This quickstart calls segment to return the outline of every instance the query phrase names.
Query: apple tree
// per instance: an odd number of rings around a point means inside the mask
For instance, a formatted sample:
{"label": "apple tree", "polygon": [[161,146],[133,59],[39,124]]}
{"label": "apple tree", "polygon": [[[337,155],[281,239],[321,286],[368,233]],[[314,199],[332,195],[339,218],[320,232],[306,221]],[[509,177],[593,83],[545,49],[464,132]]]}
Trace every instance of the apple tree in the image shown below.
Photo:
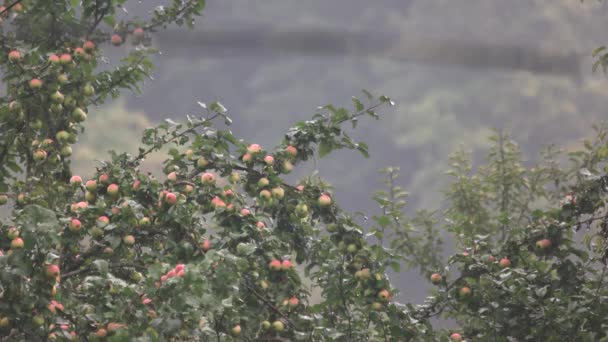
{"label": "apple tree", "polygon": [[[353,99],[351,108],[324,105],[308,121],[296,123],[274,147],[243,141],[224,128],[232,121],[221,103],[201,104],[201,113],[187,116],[183,124],[169,121],[143,132],[139,151],[133,155],[117,151],[83,175],[72,174],[72,145],[82,136],[90,108],[118,96],[125,89],[137,90],[152,69],[150,35],[170,24],[192,26],[204,7],[204,0],[165,1],[146,18],[129,18],[125,0],[10,0],[0,7],[0,63],[6,93],[0,97],[0,202],[7,213],[0,219],[0,336],[7,341],[75,340],[90,341],[298,341],[473,341],[606,340],[607,317],[605,276],[607,216],[605,212],[608,150],[605,127],[598,127],[595,139],[570,156],[570,166],[560,167],[561,155],[550,148],[537,165],[526,167],[516,144],[503,134],[497,134],[486,164],[474,169],[464,151],[453,156],[452,185],[446,190],[447,208],[443,213],[423,210],[410,220],[403,212],[405,193],[397,184],[397,169],[387,168],[387,189],[374,195],[381,209],[368,221],[339,208],[330,186],[316,175],[292,183],[284,176],[314,156],[325,156],[339,149],[352,149],[367,155],[367,146],[347,134],[364,118],[378,118],[378,108],[394,105],[388,97],[369,94]],[[399,271],[402,264],[419,270],[437,287],[424,304],[398,304],[398,291],[389,280],[390,270]],[[451,234],[460,250],[445,263],[439,255],[442,229]],[[105,65],[104,50],[130,43],[127,56],[117,65]],[[140,167],[146,158],[163,152],[162,177],[156,178]],[[434,318],[440,317],[454,328],[439,328]]]}

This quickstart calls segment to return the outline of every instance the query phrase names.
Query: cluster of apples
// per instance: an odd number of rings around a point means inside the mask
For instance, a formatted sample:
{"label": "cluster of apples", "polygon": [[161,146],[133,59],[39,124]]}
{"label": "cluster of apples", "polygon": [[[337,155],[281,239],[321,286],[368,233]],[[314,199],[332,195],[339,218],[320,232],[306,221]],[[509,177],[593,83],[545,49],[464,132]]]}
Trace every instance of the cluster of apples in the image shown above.
{"label": "cluster of apples", "polygon": [[293,163],[298,155],[298,151],[297,148],[291,145],[286,146],[283,150],[273,155],[265,154],[263,148],[258,144],[252,144],[247,147],[246,152],[242,155],[241,160],[246,164],[252,166],[256,164],[262,165],[265,170],[288,174],[293,170]]}
{"label": "cluster of apples", "polygon": [[6,6],[0,5],[0,13],[4,13],[0,16],[0,24],[2,24],[4,20],[4,19],[8,18],[11,13],[18,14],[23,12],[25,8],[24,8],[23,4],[19,3],[15,3],[17,4],[13,4],[11,8],[9,9],[8,10]]}
{"label": "cluster of apples", "polygon": [[185,275],[185,265],[183,264],[179,264],[174,267],[174,268],[170,270],[160,277],[160,284],[158,285],[161,285],[167,281],[172,278],[178,277],[183,278]]}

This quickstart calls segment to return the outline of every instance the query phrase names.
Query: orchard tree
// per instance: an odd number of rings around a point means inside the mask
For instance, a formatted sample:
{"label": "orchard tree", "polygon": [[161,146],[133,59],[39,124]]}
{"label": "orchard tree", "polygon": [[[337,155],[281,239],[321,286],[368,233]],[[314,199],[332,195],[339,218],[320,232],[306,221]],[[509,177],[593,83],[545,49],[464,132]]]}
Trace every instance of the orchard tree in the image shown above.
{"label": "orchard tree", "polygon": [[[410,220],[403,213],[405,193],[397,184],[397,169],[387,168],[387,189],[373,196],[382,208],[368,221],[339,208],[330,185],[314,175],[291,184],[284,176],[311,158],[347,148],[367,154],[367,146],[347,134],[364,117],[378,118],[377,108],[394,104],[389,98],[365,92],[364,100],[353,98],[353,109],[325,105],[308,121],[295,124],[273,148],[243,141],[221,126],[231,122],[222,103],[201,104],[201,114],[188,116],[183,124],[170,121],[144,131],[137,154],[114,152],[87,175],[74,175],[71,168],[71,146],[83,132],[90,108],[118,95],[123,88],[136,90],[151,71],[149,40],[152,33],[170,24],[191,25],[204,8],[204,0],[168,1],[145,19],[129,18],[120,8],[126,0],[70,1],[14,0],[0,7],[0,59],[6,92],[0,99],[0,203],[9,209],[0,226],[0,336],[7,341],[69,340],[154,341],[293,341],[475,341],[606,341],[608,314],[605,275],[608,221],[606,211],[608,143],[606,127],[597,127],[597,138],[571,157],[569,167],[560,168],[560,155],[550,149],[537,166],[525,167],[517,146],[505,134],[498,134],[485,166],[473,169],[465,152],[454,154],[451,175],[455,180],[445,194],[449,204],[446,212],[422,211]],[[388,279],[388,269],[398,271],[401,265],[418,268],[437,289],[421,306],[396,302],[397,290]],[[441,266],[439,229],[452,233],[460,251]],[[104,49],[131,43],[127,57],[117,66],[102,65]],[[139,168],[144,159],[166,151],[159,180]],[[432,326],[437,315],[449,321],[455,329],[437,329]]]}

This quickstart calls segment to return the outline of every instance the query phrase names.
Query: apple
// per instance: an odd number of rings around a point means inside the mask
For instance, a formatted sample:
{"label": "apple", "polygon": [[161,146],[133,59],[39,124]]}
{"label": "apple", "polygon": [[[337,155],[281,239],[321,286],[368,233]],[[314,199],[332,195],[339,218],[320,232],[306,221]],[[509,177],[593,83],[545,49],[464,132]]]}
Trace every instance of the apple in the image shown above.
{"label": "apple", "polygon": [[46,159],[47,157],[47,153],[45,150],[39,149],[35,151],[33,155],[33,159],[36,161],[42,161]]}
{"label": "apple", "polygon": [[259,195],[261,199],[270,199],[272,196],[270,191],[266,190],[261,190],[263,191],[260,191]]}
{"label": "apple", "polygon": [[19,249],[24,247],[24,242],[21,238],[17,237],[11,241],[10,248],[13,249]]}
{"label": "apple", "polygon": [[7,317],[1,317],[0,320],[0,328],[4,329],[5,328],[9,327],[10,323],[9,318]]}
{"label": "apple", "polygon": [[63,157],[67,157],[71,156],[73,151],[71,146],[63,146],[59,151],[61,156]]}
{"label": "apple", "polygon": [[268,178],[263,177],[259,179],[257,185],[258,183],[258,187],[262,188],[267,186],[269,185],[269,181]]}
{"label": "apple", "polygon": [[257,221],[259,222],[256,222],[256,228],[258,229],[262,229],[266,227],[265,223],[261,221]]}
{"label": "apple", "polygon": [[551,240],[547,239],[544,239],[537,241],[536,244],[537,247],[542,250],[545,250],[551,247],[552,243]]}
{"label": "apple", "polygon": [[269,264],[269,266],[270,270],[274,271],[278,271],[282,269],[282,265],[280,260],[274,259]]}
{"label": "apple", "polygon": [[268,155],[264,157],[264,161],[268,166],[273,165],[274,161],[274,157],[270,155]]}
{"label": "apple", "polygon": [[15,3],[12,9],[13,11],[18,13],[23,11],[24,7],[21,3]]}
{"label": "apple", "polygon": [[88,97],[94,95],[95,91],[94,87],[89,83],[87,83],[83,88],[83,94]]}
{"label": "apple", "polygon": [[65,65],[69,64],[72,60],[72,59],[71,55],[66,53],[67,54],[63,54],[59,57],[60,59],[60,63],[64,65]]}
{"label": "apple", "polygon": [[241,334],[242,329],[241,326],[238,324],[231,328],[231,333],[233,336],[237,336]]}
{"label": "apple", "polygon": [[20,193],[17,197],[17,203],[20,204],[25,204],[28,199],[26,194]]}
{"label": "apple", "polygon": [[260,145],[258,144],[252,144],[247,148],[247,152],[252,155],[255,154],[260,153],[262,150]]}
{"label": "apple", "polygon": [[285,150],[287,154],[293,157],[297,156],[298,150],[294,146],[288,145]]}
{"label": "apple", "polygon": [[451,341],[454,342],[461,342],[462,340],[462,336],[458,333],[452,333],[450,336]]}
{"label": "apple", "polygon": [[107,183],[109,180],[109,176],[106,174],[101,174],[99,177],[99,182],[102,183]]}
{"label": "apple", "polygon": [[69,182],[73,185],[80,185],[82,182],[82,178],[80,176],[76,175],[75,175],[71,177]]}
{"label": "apple", "polygon": [[178,181],[177,180],[177,174],[176,172],[172,172],[167,175],[167,179],[172,182]]}
{"label": "apple", "polygon": [[62,113],[63,109],[63,105],[56,103],[51,104],[51,105],[49,110],[53,113],[57,114]]}
{"label": "apple", "polygon": [[170,192],[165,195],[164,200],[167,204],[171,205],[175,204],[177,200],[177,196],[174,193]]}
{"label": "apple", "polygon": [[245,208],[243,208],[240,212],[242,216],[246,217],[250,215],[251,214],[249,209]]}
{"label": "apple", "polygon": [[132,186],[132,191],[137,191],[139,188],[141,183],[139,179],[135,180]]}
{"label": "apple", "polygon": [[123,39],[120,35],[116,34],[115,34],[111,36],[111,44],[115,46],[119,46],[123,43]]}
{"label": "apple", "polygon": [[499,266],[502,268],[506,268],[511,266],[511,262],[508,258],[504,257],[499,262]]}
{"label": "apple", "polygon": [[462,287],[459,291],[459,294],[461,298],[467,298],[471,293],[471,289],[469,287],[465,286],[466,287]]}
{"label": "apple", "polygon": [[489,255],[486,257],[486,261],[489,263],[493,263],[495,261],[495,257],[493,255]]}
{"label": "apple", "polygon": [[111,332],[121,329],[126,327],[126,325],[124,324],[113,322],[107,324],[106,329]]}
{"label": "apple", "polygon": [[211,241],[208,239],[206,239],[201,245],[202,250],[205,252],[209,251],[211,248]]}
{"label": "apple", "polygon": [[206,158],[202,157],[201,157],[197,159],[197,167],[203,169],[209,164],[208,160]]}
{"label": "apple", "polygon": [[5,205],[8,201],[8,196],[3,194],[1,195],[0,196],[0,205]]}
{"label": "apple", "polygon": [[280,199],[282,199],[283,198],[285,193],[283,188],[279,187],[277,187],[272,189],[272,194],[275,198]]}
{"label": "apple", "polygon": [[318,200],[318,204],[322,207],[326,207],[330,205],[331,205],[331,198],[329,195],[325,194],[324,194],[320,196]]}
{"label": "apple", "polygon": [[75,49],[74,52],[75,55],[81,57],[85,55],[86,55],[86,53],[84,49],[80,47],[79,47]]}
{"label": "apple", "polygon": [[261,328],[264,330],[269,330],[271,327],[271,323],[268,321],[266,320],[261,322]]}
{"label": "apple", "polygon": [[251,162],[252,158],[251,154],[247,153],[245,153],[242,158],[242,161],[246,163],[247,163]]}
{"label": "apple", "polygon": [[99,328],[101,329],[98,329],[95,333],[96,336],[102,338],[107,336],[107,330],[103,328]]}
{"label": "apple", "polygon": [[7,237],[12,240],[18,237],[20,233],[18,229],[14,227],[12,227],[8,229],[7,233]]}
{"label": "apple", "polygon": [[211,205],[215,208],[222,208],[226,207],[226,205],[224,201],[220,198],[217,196],[215,196],[211,201]]}
{"label": "apple", "polygon": [[349,244],[347,247],[347,252],[351,253],[352,254],[357,252],[358,248],[356,244]]}
{"label": "apple", "polygon": [[139,224],[142,226],[146,226],[150,225],[150,218],[146,217],[144,217],[139,220]]}
{"label": "apple", "polygon": [[385,302],[389,300],[390,296],[390,294],[388,290],[384,289],[380,290],[382,291],[379,291],[377,296],[380,300]]}
{"label": "apple", "polygon": [[119,187],[117,184],[113,183],[107,187],[107,192],[110,196],[115,197],[119,194]]}
{"label": "apple", "polygon": [[293,308],[297,307],[299,303],[299,299],[298,298],[294,296],[295,297],[291,297],[288,301],[288,305],[292,308]]}
{"label": "apple", "polygon": [[441,283],[443,279],[443,278],[440,274],[436,273],[435,273],[431,275],[430,279],[432,283],[432,284],[437,285]]}
{"label": "apple", "polygon": [[77,219],[72,219],[70,222],[68,228],[69,226],[70,231],[75,232],[79,231],[81,228],[81,221]]}
{"label": "apple", "polygon": [[85,184],[85,186],[86,190],[91,191],[95,191],[97,188],[97,182],[94,180],[88,180]]}
{"label": "apple", "polygon": [[283,166],[283,172],[287,174],[291,172],[293,169],[293,164],[289,161],[284,161]]}
{"label": "apple", "polygon": [[134,38],[138,39],[139,40],[143,38],[145,34],[144,30],[140,27],[138,27],[134,29],[132,35],[133,33]]}
{"label": "apple", "polygon": [[55,54],[53,54],[48,57],[48,61],[52,64],[56,65],[60,63],[60,57]]}
{"label": "apple", "polygon": [[83,47],[85,50],[90,51],[94,50],[95,48],[95,43],[89,40],[88,40],[84,42]]}
{"label": "apple", "polygon": [[233,184],[237,183],[240,179],[240,174],[237,172],[232,172],[229,177],[229,181]]}
{"label": "apple", "polygon": [[261,288],[265,290],[268,289],[269,285],[269,283],[265,280],[261,280],[260,283],[259,282]]}
{"label": "apple", "polygon": [[8,55],[8,59],[12,62],[17,62],[21,60],[22,56],[20,52],[16,50],[11,50]]}
{"label": "apple", "polygon": [[135,237],[131,235],[127,235],[123,237],[123,241],[127,246],[131,246],[135,244]]}
{"label": "apple", "polygon": [[60,273],[60,269],[58,265],[52,264],[50,264],[46,266],[45,273],[46,276],[51,279],[55,279]]}
{"label": "apple", "polygon": [[281,269],[284,270],[288,270],[292,268],[293,266],[292,262],[289,260],[283,260],[281,264]]}
{"label": "apple", "polygon": [[87,116],[87,115],[83,109],[79,108],[75,108],[72,112],[72,118],[77,122],[82,122],[86,120]]}
{"label": "apple", "polygon": [[98,226],[103,227],[107,226],[110,222],[110,219],[106,216],[100,216],[99,218],[98,216],[97,222],[96,220]]}
{"label": "apple", "polygon": [[31,80],[30,79],[29,85],[31,89],[36,90],[41,88],[43,83],[40,79],[36,78],[35,78]]}
{"label": "apple", "polygon": [[371,309],[375,311],[379,311],[382,310],[383,306],[382,303],[378,302],[373,302],[371,305]]}
{"label": "apple", "polygon": [[33,321],[35,325],[39,327],[45,324],[45,320],[43,315],[36,315],[33,317]]}
{"label": "apple", "polygon": [[304,190],[304,185],[299,185],[295,187],[296,189],[296,191],[301,192],[305,191]]}
{"label": "apple", "polygon": [[306,205],[307,204],[301,203],[297,205],[295,209],[295,212],[298,217],[303,218],[307,216],[308,214],[308,206]]}
{"label": "apple", "polygon": [[272,327],[274,331],[280,332],[284,330],[285,328],[285,326],[283,322],[281,321],[275,321],[272,323]]}
{"label": "apple", "polygon": [[211,173],[210,173],[206,172],[208,173],[203,173],[201,176],[201,182],[206,185],[211,185],[215,184],[215,176]]}

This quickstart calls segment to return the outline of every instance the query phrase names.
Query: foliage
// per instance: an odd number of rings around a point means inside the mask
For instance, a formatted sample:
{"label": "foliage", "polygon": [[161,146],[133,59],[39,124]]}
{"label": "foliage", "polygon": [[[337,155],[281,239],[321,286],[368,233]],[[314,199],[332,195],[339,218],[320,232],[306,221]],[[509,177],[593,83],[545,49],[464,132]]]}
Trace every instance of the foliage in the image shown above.
{"label": "foliage", "polygon": [[[385,168],[387,189],[373,196],[381,208],[368,230],[358,217],[340,209],[330,188],[321,178],[310,176],[293,185],[284,176],[311,158],[327,156],[335,150],[350,149],[368,155],[367,145],[351,138],[345,126],[355,127],[363,117],[378,118],[377,108],[394,105],[391,99],[364,92],[364,99],[353,99],[353,109],[325,105],[310,120],[296,123],[273,149],[247,143],[220,126],[232,123],[222,103],[201,104],[201,113],[187,116],[186,123],[167,122],[145,131],[136,154],[112,151],[88,178],[72,174],[71,147],[83,133],[89,107],[117,96],[122,88],[136,90],[151,70],[148,33],[173,23],[190,25],[204,7],[203,0],[175,1],[156,9],[148,21],[119,19],[116,12],[125,1],[16,1],[3,8],[0,63],[8,90],[0,102],[0,202],[12,210],[3,220],[0,241],[0,335],[6,340],[267,341],[417,341],[458,339],[508,341],[607,340],[608,308],[606,304],[605,265],[608,261],[606,200],[608,148],[607,127],[596,127],[596,139],[585,143],[582,151],[571,153],[569,166],[561,168],[562,153],[549,148],[535,167],[525,167],[517,145],[504,133],[496,134],[485,164],[475,170],[467,154],[461,151],[453,156],[453,183],[446,191],[447,207],[442,215],[447,224],[439,225],[440,212],[422,210],[411,220],[404,213],[406,193],[397,183],[398,168]],[[423,305],[401,304],[394,299],[398,294],[387,277],[389,267],[398,272],[402,263],[419,269],[438,287]],[[126,38],[136,44],[119,66],[107,71],[98,64],[103,58],[101,46],[123,44]],[[441,270],[440,228],[452,233],[463,252],[455,254]],[[141,171],[141,162],[155,153],[166,153],[162,166],[163,180]],[[446,330],[434,328],[432,318],[439,315],[458,323],[461,328]],[[313,302],[310,293],[318,289],[321,298]]]}

